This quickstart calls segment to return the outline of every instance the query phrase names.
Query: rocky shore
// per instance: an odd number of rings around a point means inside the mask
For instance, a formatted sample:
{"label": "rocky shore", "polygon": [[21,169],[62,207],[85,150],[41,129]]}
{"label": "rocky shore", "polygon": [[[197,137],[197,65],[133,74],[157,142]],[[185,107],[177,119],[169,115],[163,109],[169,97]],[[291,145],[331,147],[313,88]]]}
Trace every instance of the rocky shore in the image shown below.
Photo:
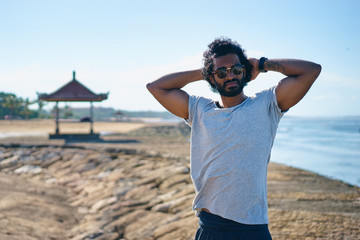
{"label": "rocky shore", "polygon": [[[193,239],[199,221],[191,210],[194,191],[189,174],[188,141],[184,138],[169,134],[168,129],[162,128],[166,133],[155,137],[159,129],[144,129],[142,137],[139,132],[127,135],[108,137],[109,144],[95,143],[54,144],[48,141],[43,144],[21,143],[1,143],[0,148],[0,239],[68,239],[77,240],[94,239],[98,240],[125,239],[157,239],[162,240]],[[270,230],[274,239],[360,239],[360,189],[338,181],[328,179],[310,172],[271,163],[269,167],[268,186]],[[185,136],[186,132],[176,128],[179,134]],[[127,143],[123,139],[135,140]]]}

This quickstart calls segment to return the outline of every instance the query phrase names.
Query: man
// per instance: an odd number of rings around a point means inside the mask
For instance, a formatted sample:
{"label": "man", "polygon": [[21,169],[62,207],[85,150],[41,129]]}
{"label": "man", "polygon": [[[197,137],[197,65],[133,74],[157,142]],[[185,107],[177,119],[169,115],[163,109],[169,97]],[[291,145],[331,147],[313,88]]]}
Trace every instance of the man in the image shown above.
{"label": "man", "polygon": [[[267,200],[267,168],[276,131],[279,122],[284,113],[303,98],[320,73],[322,66],[308,61],[289,59],[276,60],[263,57],[259,59],[248,59],[239,44],[227,38],[220,38],[213,41],[204,55],[204,67],[200,69],[169,74],[147,85],[148,89],[153,95],[167,110],[180,117],[185,119],[191,128],[191,175],[196,194],[193,204],[193,209],[199,217],[199,228],[196,234],[196,239],[246,239],[257,240],[272,239],[268,229]],[[249,81],[255,80],[259,73],[269,71],[282,72],[286,77],[279,81],[278,85],[249,97],[244,94],[243,89]],[[197,96],[189,96],[182,88],[186,85],[204,78],[221,97],[221,103]]]}

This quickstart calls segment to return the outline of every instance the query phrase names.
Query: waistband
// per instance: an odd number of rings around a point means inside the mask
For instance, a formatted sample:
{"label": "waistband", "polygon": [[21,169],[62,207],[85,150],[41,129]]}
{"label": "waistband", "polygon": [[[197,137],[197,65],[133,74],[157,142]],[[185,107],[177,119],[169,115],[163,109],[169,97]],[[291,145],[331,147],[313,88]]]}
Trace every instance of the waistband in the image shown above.
{"label": "waistband", "polygon": [[255,230],[263,229],[268,231],[268,224],[245,224],[239,223],[235,221],[223,218],[219,216],[205,211],[201,211],[199,215],[199,225],[204,228],[211,229],[234,231]]}

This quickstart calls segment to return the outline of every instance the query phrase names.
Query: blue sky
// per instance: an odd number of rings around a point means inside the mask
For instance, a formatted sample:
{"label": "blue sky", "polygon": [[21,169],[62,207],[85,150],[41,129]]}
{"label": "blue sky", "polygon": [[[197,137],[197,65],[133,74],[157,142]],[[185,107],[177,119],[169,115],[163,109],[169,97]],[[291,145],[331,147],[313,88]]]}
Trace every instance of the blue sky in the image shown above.
{"label": "blue sky", "polygon": [[[23,97],[36,98],[36,92],[51,93],[72,79],[72,70],[76,71],[78,80],[95,92],[110,92],[108,100],[94,105],[127,110],[149,110],[160,111],[164,110],[146,90],[145,84],[171,72],[200,68],[202,61],[202,53],[215,37],[226,36],[238,41],[247,51],[248,57],[295,58],[313,61],[322,65],[322,73],[309,92],[301,102],[290,110],[289,115],[306,116],[331,116],[360,115],[360,79],[358,71],[360,64],[360,18],[358,13],[360,9],[360,1],[352,0],[332,1],[318,0],[290,1],[156,1],[94,1],[76,0],[48,1],[2,0],[0,11],[0,91],[11,92]],[[284,76],[280,74],[268,72],[249,84],[245,89],[245,93],[249,95],[276,84]],[[205,81],[188,85],[185,89],[191,94],[197,94],[218,99],[210,90]],[[71,107],[81,106],[88,107],[87,103],[76,104],[70,103]]]}

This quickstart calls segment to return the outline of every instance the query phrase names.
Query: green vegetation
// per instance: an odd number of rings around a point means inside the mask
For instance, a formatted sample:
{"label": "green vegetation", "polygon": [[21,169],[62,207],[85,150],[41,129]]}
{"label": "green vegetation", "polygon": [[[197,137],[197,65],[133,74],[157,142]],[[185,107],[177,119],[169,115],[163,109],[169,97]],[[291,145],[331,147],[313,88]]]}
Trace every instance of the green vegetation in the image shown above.
{"label": "green vegetation", "polygon": [[14,94],[10,93],[0,92],[0,119],[24,119],[35,118],[39,117],[40,113],[39,111],[29,110],[29,106],[38,102],[36,99],[36,101],[32,101],[28,98],[24,99],[20,97],[18,97]]}

